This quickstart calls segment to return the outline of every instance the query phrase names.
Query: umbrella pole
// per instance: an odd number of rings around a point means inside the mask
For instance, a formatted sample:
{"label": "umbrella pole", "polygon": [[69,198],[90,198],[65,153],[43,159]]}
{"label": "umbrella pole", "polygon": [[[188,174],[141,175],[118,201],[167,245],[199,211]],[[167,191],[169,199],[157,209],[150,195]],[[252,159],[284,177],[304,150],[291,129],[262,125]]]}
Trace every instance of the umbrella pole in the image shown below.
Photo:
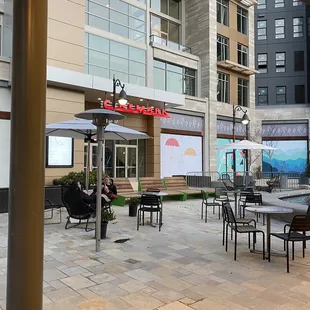
{"label": "umbrella pole", "polygon": [[100,251],[101,229],[101,195],[102,181],[103,159],[103,131],[104,127],[100,125],[98,126],[97,127],[97,131],[98,151],[97,172],[97,178],[96,209],[96,233],[95,231],[96,239],[96,252]]}
{"label": "umbrella pole", "polygon": [[90,165],[90,150],[91,142],[92,141],[88,140],[87,147],[87,155],[86,172],[85,181],[85,185],[87,192],[89,189],[89,181]]}

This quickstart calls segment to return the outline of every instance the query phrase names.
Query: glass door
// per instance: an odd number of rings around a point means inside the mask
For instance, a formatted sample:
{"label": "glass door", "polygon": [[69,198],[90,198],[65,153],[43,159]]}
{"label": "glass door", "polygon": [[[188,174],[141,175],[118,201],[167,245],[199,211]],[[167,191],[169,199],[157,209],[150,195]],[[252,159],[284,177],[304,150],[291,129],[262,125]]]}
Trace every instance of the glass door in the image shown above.
{"label": "glass door", "polygon": [[127,177],[126,174],[126,146],[124,146],[116,145],[115,148],[115,174],[114,174],[116,178],[123,178]]}
{"label": "glass door", "polygon": [[115,148],[115,177],[120,178],[137,178],[138,173],[137,172],[137,157],[138,153],[137,150],[137,146],[131,145],[116,145]]}
{"label": "glass door", "polygon": [[[97,161],[98,147],[97,143],[91,143],[90,146],[90,155],[89,153],[90,159],[90,171],[98,169],[97,168]],[[84,169],[86,172],[87,162],[87,149],[88,145],[86,142],[84,145]],[[103,158],[105,158],[105,149],[103,144]],[[103,167],[103,172],[105,168],[106,167]]]}

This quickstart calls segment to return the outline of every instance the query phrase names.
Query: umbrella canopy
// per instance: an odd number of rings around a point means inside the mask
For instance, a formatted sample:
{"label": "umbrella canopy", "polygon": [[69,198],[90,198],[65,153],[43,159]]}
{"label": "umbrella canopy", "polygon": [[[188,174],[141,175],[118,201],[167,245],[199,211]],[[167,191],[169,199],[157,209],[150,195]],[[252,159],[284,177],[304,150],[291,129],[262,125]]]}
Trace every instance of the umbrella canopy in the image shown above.
{"label": "umbrella canopy", "polygon": [[[74,119],[76,120],[71,120],[50,124],[46,126],[46,135],[51,136],[68,137],[78,139],[96,139],[97,127],[90,120],[78,119]],[[104,137],[107,140],[126,140],[147,139],[151,138],[147,134],[122,126],[118,125],[114,123],[111,123],[105,128]]]}
{"label": "umbrella canopy", "polygon": [[239,149],[244,150],[242,149],[253,150],[275,150],[277,149],[266,145],[261,144],[246,140],[244,140],[237,142],[233,143],[223,146],[218,147],[218,149]]}

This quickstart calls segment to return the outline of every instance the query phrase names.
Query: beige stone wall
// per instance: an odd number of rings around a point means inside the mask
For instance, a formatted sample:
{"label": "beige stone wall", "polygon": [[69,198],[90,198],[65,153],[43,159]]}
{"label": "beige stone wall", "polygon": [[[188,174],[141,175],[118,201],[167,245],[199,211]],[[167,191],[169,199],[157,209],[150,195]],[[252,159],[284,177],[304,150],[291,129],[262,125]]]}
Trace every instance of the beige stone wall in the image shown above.
{"label": "beige stone wall", "polygon": [[[76,92],[68,90],[58,88],[48,87],[47,90],[46,113],[46,120],[47,124],[52,123],[63,121],[76,118],[73,115],[84,110],[84,104],[85,98],[83,93]],[[74,168],[46,168],[45,172],[46,178],[46,184],[51,184],[53,179],[58,178],[62,176],[67,174],[72,171],[80,171],[84,169],[84,141],[75,139],[74,144]]]}
{"label": "beige stone wall", "polygon": [[49,66],[52,66],[79,72],[84,72],[84,57],[85,35],[84,29],[85,25],[85,0],[48,0],[48,25],[47,62]]}

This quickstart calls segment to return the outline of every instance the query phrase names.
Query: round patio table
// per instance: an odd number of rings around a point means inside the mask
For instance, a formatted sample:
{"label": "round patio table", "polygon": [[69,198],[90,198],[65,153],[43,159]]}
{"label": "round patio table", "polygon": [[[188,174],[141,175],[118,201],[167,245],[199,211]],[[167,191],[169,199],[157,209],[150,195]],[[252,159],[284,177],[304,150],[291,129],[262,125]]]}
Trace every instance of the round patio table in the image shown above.
{"label": "round patio table", "polygon": [[270,217],[271,215],[280,214],[288,214],[293,213],[293,209],[281,207],[273,206],[263,206],[261,207],[247,207],[244,209],[250,212],[251,212],[263,214],[263,216],[266,215],[266,228],[267,232],[266,236],[267,240],[266,245],[267,243],[267,249],[266,253],[268,258],[269,252],[268,254],[269,245],[269,241],[268,243],[269,238],[268,237],[270,233]]}

